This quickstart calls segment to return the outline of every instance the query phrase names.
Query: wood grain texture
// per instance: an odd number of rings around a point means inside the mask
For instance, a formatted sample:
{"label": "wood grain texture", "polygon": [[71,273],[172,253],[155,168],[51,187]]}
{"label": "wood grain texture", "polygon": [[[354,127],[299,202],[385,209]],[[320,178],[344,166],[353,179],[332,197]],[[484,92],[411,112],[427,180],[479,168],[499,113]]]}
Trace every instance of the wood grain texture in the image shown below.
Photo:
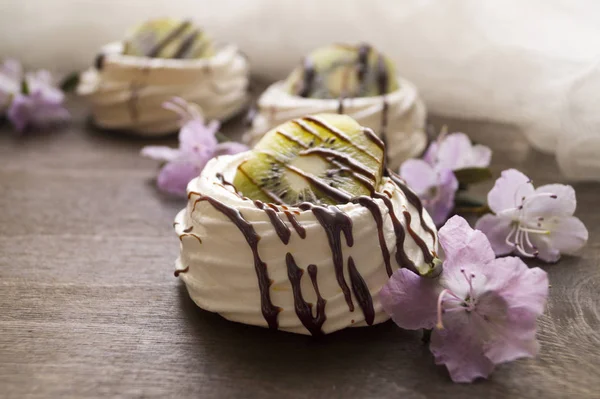
{"label": "wood grain texture", "polygon": [[[468,385],[451,384],[445,369],[434,365],[429,351],[421,345],[419,333],[404,331],[389,322],[376,327],[347,330],[317,339],[232,323],[196,307],[187,295],[185,288],[172,274],[179,243],[171,228],[172,219],[185,202],[157,194],[152,182],[157,164],[137,156],[142,145],[159,143],[174,144],[176,140],[145,140],[98,132],[86,126],[83,107],[74,103],[75,121],[68,130],[14,139],[4,127],[0,132],[0,380],[0,398],[126,397],[283,398],[595,398],[600,390],[600,212],[600,184],[575,184],[579,203],[577,213],[590,229],[590,241],[580,257],[565,257],[559,264],[546,266],[552,286],[547,312],[541,319],[539,334],[542,349],[539,357],[500,366],[490,380]],[[553,158],[530,149],[518,131],[506,126],[433,118],[434,125],[448,124],[451,130],[461,130],[494,149],[493,170],[496,176],[507,167],[519,167],[539,184],[562,181]],[[241,130],[239,119],[223,129],[234,134]],[[482,196],[491,186],[491,182],[476,189]]]}

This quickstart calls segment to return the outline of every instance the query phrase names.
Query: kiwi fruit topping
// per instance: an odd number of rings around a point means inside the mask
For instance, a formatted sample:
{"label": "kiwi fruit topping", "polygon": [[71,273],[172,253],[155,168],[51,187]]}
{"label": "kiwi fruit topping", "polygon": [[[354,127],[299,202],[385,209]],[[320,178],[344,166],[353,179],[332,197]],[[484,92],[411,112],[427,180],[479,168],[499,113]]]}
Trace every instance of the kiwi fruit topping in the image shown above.
{"label": "kiwi fruit topping", "polygon": [[125,41],[123,54],[127,55],[157,58],[192,59],[210,57],[215,53],[211,39],[199,28],[190,21],[166,18],[148,21],[134,28],[130,33]]}
{"label": "kiwi fruit topping", "polygon": [[367,97],[383,95],[398,89],[398,83],[393,63],[385,56],[369,45],[365,44],[357,45],[333,44],[315,50],[304,59],[302,64],[292,71],[284,83],[284,89],[291,94],[309,98],[328,99],[360,97]]}
{"label": "kiwi fruit topping", "polygon": [[289,121],[267,132],[237,169],[233,184],[241,194],[251,199],[278,204],[296,205],[303,202],[334,205],[349,202],[352,198],[364,195],[371,195],[381,183],[384,160],[384,144],[370,129],[363,127],[349,116],[334,114],[318,114]]}

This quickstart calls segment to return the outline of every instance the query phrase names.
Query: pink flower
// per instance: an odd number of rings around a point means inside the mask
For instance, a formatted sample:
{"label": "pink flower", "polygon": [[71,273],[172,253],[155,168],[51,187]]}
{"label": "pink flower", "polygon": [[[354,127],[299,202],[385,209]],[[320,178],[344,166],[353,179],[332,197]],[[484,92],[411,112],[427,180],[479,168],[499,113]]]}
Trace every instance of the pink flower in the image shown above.
{"label": "pink flower", "polygon": [[465,220],[458,216],[453,216],[439,232],[439,239],[446,255],[442,273],[438,279],[423,278],[406,269],[398,269],[381,291],[380,298],[384,309],[400,327],[408,329],[434,328],[431,337],[430,348],[437,364],[445,364],[454,382],[470,382],[477,378],[489,376],[496,364],[507,362],[523,357],[533,357],[538,353],[539,345],[536,339],[537,317],[543,313],[548,293],[548,281],[546,273],[538,268],[529,269],[518,257],[508,257],[497,259],[485,235],[479,231],[471,229]]}
{"label": "pink flower", "polygon": [[528,177],[513,168],[503,172],[488,195],[488,205],[495,214],[487,214],[477,221],[476,228],[486,234],[496,255],[500,256],[514,252],[523,257],[538,257],[547,262],[556,262],[560,257],[561,253],[572,254],[584,246],[588,238],[588,231],[582,222],[573,215],[576,208],[575,190],[570,186],[558,184],[545,185],[535,189]]}
{"label": "pink flower", "polygon": [[34,73],[28,73],[24,75],[21,65],[16,60],[7,60],[0,68],[0,110],[6,110],[6,115],[17,131],[21,132],[30,127],[41,128],[67,121],[70,117],[69,113],[63,105],[64,95],[62,91],[53,85],[51,74],[45,70],[41,70]]}
{"label": "pink flower", "polygon": [[454,207],[455,194],[459,185],[457,180],[452,170],[448,169],[438,169],[423,160],[417,159],[409,159],[402,164],[400,168],[400,175],[406,182],[409,187],[416,193],[431,216],[435,224],[439,226],[445,222]]}
{"label": "pink flower", "polygon": [[431,165],[435,165],[437,168],[444,169],[456,170],[472,168],[487,168],[490,164],[492,152],[489,147],[481,145],[473,145],[467,135],[463,133],[454,133],[446,135],[443,131],[437,140],[431,143],[424,156],[424,160]]}
{"label": "pink flower", "polygon": [[218,155],[234,154],[248,150],[248,146],[235,142],[218,143],[216,136],[220,125],[218,121],[211,121],[207,126],[204,122],[203,116],[195,105],[191,104],[180,98],[174,98],[169,102],[165,103],[164,107],[178,113],[182,118],[182,126],[179,133],[179,148],[175,149],[164,146],[146,146],[141,151],[141,155],[156,160],[166,162],[159,173],[156,184],[161,191],[185,197],[187,184],[194,178],[198,176],[210,159]]}

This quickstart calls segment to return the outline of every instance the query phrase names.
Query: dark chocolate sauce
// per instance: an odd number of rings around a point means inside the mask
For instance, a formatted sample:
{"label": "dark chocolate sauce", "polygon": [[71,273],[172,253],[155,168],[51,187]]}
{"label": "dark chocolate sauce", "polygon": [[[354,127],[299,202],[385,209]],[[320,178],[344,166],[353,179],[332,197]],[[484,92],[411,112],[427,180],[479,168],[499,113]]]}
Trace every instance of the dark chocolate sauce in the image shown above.
{"label": "dark chocolate sauce", "polygon": [[174,29],[153,47],[149,50],[146,56],[151,57],[155,57],[167,46],[187,29],[191,25],[190,21],[184,21],[178,26]]}
{"label": "dark chocolate sauce", "polygon": [[294,143],[304,148],[309,148],[309,146],[294,137],[285,131],[280,129],[276,131],[276,135],[277,134]]}
{"label": "dark chocolate sauce", "polygon": [[301,119],[314,123],[327,130],[334,135],[340,139],[354,147],[359,151],[379,162],[379,158],[372,154],[365,148],[355,143],[342,131],[324,122],[318,118],[311,116],[306,116]]}
{"label": "dark chocolate sauce", "polygon": [[221,184],[225,186],[229,186],[233,188],[236,194],[240,194],[237,190],[237,189],[231,182],[227,181],[221,173],[217,173],[216,176],[216,178],[220,180]]}
{"label": "dark chocolate sauce", "polygon": [[423,254],[425,264],[431,264],[434,258],[429,249],[427,245],[418,234],[415,233],[410,224],[411,222],[411,216],[408,211],[404,211],[403,213],[406,223],[406,229],[409,233],[415,242],[420,248]]}
{"label": "dark chocolate sauce", "polygon": [[389,81],[389,76],[384,57],[380,54],[378,60],[377,83],[379,95],[383,95],[387,93],[388,89]]}
{"label": "dark chocolate sauce", "polygon": [[404,243],[406,235],[404,228],[395,213],[391,200],[385,195],[376,192],[373,197],[382,199],[388,210],[393,226],[396,238],[396,261],[401,268],[406,268],[416,273],[418,273],[415,265],[408,257],[404,249]]}
{"label": "dark chocolate sauce", "polygon": [[374,133],[372,129],[368,128],[364,127],[366,128],[363,128],[363,132],[368,139],[377,145],[381,149],[385,151],[385,143]]}
{"label": "dark chocolate sauce", "polygon": [[94,61],[94,66],[96,70],[100,71],[103,69],[106,55],[102,53],[101,53],[97,55]]}
{"label": "dark chocolate sauce", "polygon": [[342,203],[348,202],[352,197],[346,192],[330,186],[330,185],[311,175],[306,174],[303,170],[297,168],[291,165],[285,165],[284,163],[284,167],[302,177],[306,180],[312,185],[319,189],[322,193],[328,196],[337,202]]}
{"label": "dark chocolate sauce", "polygon": [[189,266],[187,266],[187,267],[183,269],[179,269],[175,270],[174,275],[176,277],[177,277],[182,273],[187,273],[189,270]]}
{"label": "dark chocolate sauce", "polygon": [[272,225],[282,242],[286,245],[288,244],[291,236],[291,231],[287,226],[279,217],[276,211],[269,207],[265,207],[264,203],[258,200],[255,200],[254,203],[257,208],[262,210],[266,213],[270,220]]}
{"label": "dark chocolate sauce", "polygon": [[304,271],[298,267],[291,253],[286,253],[286,260],[288,277],[291,284],[294,298],[294,303],[295,311],[299,319],[309,332],[314,336],[322,335],[322,326],[326,319],[325,310],[326,301],[322,298],[318,289],[316,276],[317,270],[316,265],[309,265],[308,270],[313,286],[317,295],[317,307],[316,318],[312,314],[312,304],[307,303],[303,297],[301,287],[301,281]]}
{"label": "dark chocolate sauce", "polygon": [[339,98],[339,100],[337,112],[339,114],[343,114],[344,112],[344,99],[345,99],[344,95],[341,95]]}
{"label": "dark chocolate sauce", "polygon": [[357,76],[360,87],[363,83],[367,75],[369,65],[368,62],[368,58],[371,50],[371,46],[367,44],[363,44],[358,48],[357,71]]}
{"label": "dark chocolate sauce", "polygon": [[367,325],[373,325],[375,313],[371,294],[367,285],[357,269],[351,255],[348,259],[348,269],[353,293],[356,298],[359,305],[363,312]]}
{"label": "dark chocolate sauce", "polygon": [[263,315],[270,329],[278,329],[278,314],[282,309],[274,306],[271,300],[269,288],[272,283],[268,275],[266,263],[262,261],[258,252],[258,244],[260,237],[256,232],[252,225],[243,216],[240,211],[225,204],[211,197],[205,196],[195,192],[190,192],[188,198],[194,195],[198,196],[193,206],[192,213],[198,202],[205,201],[209,202],[214,208],[222,213],[232,221],[244,236],[253,254],[255,270],[257,276],[261,300],[261,309]]}
{"label": "dark chocolate sauce", "polygon": [[303,121],[299,119],[295,119],[291,121],[302,129],[305,132],[310,134],[316,138],[316,139],[321,140],[320,136],[318,134],[311,126],[307,124]]}
{"label": "dark chocolate sauce", "polygon": [[361,197],[354,198],[352,202],[358,203],[362,206],[368,209],[371,213],[376,223],[378,233],[378,237],[380,246],[386,269],[388,276],[391,276],[393,272],[391,267],[390,256],[389,250],[386,243],[383,228],[383,216],[379,207],[377,203],[370,197],[364,196],[359,196]]}
{"label": "dark chocolate sauce", "polygon": [[390,178],[398,187],[404,194],[408,202],[417,209],[419,215],[421,227],[427,232],[429,233],[433,240],[433,244],[435,247],[436,238],[436,234],[426,223],[423,216],[423,206],[420,200],[416,194],[409,188],[408,188],[400,177],[392,171],[386,168],[387,174]]}
{"label": "dark chocolate sauce", "polygon": [[285,202],[281,199],[281,198],[271,191],[266,189],[260,184],[257,182],[240,167],[237,168],[238,172],[242,174],[257,187],[258,187],[260,191],[268,197],[273,202],[277,204],[281,204]]}
{"label": "dark chocolate sauce", "polygon": [[177,59],[185,58],[191,50],[194,43],[200,35],[200,30],[195,30],[186,36],[181,43],[179,47],[176,51],[172,58]]}
{"label": "dark chocolate sauce", "polygon": [[190,227],[183,230],[184,233],[189,233],[193,231],[193,226],[190,226]]}
{"label": "dark chocolate sauce", "polygon": [[335,206],[324,207],[305,202],[299,205],[299,208],[303,210],[311,210],[323,228],[327,235],[329,244],[331,249],[335,272],[337,281],[344,295],[350,311],[354,311],[354,306],[349,288],[345,280],[343,269],[344,261],[341,244],[341,234],[343,233],[346,239],[346,244],[351,248],[354,242],[352,232],[352,221],[349,216],[340,210]]}
{"label": "dark chocolate sauce", "polygon": [[297,233],[302,239],[306,239],[306,231],[304,227],[300,225],[296,218],[290,211],[286,210],[284,210],[284,214],[285,214]]}
{"label": "dark chocolate sauce", "polygon": [[374,181],[377,179],[374,173],[368,169],[364,167],[361,163],[357,162],[346,154],[342,153],[330,148],[311,148],[300,152],[299,155],[304,155],[315,154],[320,156],[323,158],[332,158],[343,164],[347,165],[350,169],[371,179]]}
{"label": "dark chocolate sauce", "polygon": [[315,78],[316,72],[313,64],[309,57],[306,57],[303,62],[303,73],[302,71],[303,77],[302,84],[298,93],[299,97],[307,97],[310,95]]}

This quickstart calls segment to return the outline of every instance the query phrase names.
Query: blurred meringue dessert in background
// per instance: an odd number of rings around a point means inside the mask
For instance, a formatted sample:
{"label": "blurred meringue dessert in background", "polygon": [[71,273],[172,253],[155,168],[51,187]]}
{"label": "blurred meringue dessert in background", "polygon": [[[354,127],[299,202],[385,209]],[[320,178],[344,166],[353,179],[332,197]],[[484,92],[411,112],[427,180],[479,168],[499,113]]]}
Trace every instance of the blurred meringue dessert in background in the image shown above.
{"label": "blurred meringue dessert in background", "polygon": [[206,119],[226,120],[246,107],[248,99],[248,81],[249,63],[233,44],[218,45],[204,32],[190,21],[173,19],[155,19],[147,22],[133,29],[124,41],[112,43],[103,47],[97,57],[94,66],[81,74],[77,93],[88,99],[94,124],[103,129],[125,130],[142,135],[154,136],[172,133],[179,129],[177,115],[163,108],[162,104],[174,96],[182,98],[199,106]]}
{"label": "blurred meringue dessert in background", "polygon": [[432,275],[438,271],[436,227],[416,195],[394,174],[384,167],[385,144],[373,132],[346,115],[319,114],[291,120],[269,131],[252,150],[239,154],[221,156],[210,161],[199,176],[188,184],[188,205],[177,215],[174,226],[181,242],[175,274],[183,279],[190,295],[197,305],[233,321],[296,333],[318,335],[330,333],[347,327],[368,326],[388,320],[379,299],[379,291],[396,269],[404,267],[422,275]]}
{"label": "blurred meringue dessert in background", "polygon": [[415,86],[410,82],[398,76],[391,60],[368,44],[355,45],[333,44],[315,50],[304,58],[301,65],[294,69],[286,80],[273,83],[260,97],[253,115],[250,129],[244,136],[245,143],[255,145],[268,130],[288,120],[313,113],[343,113],[352,117],[362,125],[370,128],[386,142],[389,167],[396,170],[403,160],[419,155],[424,150],[427,139],[425,129],[426,110]]}

